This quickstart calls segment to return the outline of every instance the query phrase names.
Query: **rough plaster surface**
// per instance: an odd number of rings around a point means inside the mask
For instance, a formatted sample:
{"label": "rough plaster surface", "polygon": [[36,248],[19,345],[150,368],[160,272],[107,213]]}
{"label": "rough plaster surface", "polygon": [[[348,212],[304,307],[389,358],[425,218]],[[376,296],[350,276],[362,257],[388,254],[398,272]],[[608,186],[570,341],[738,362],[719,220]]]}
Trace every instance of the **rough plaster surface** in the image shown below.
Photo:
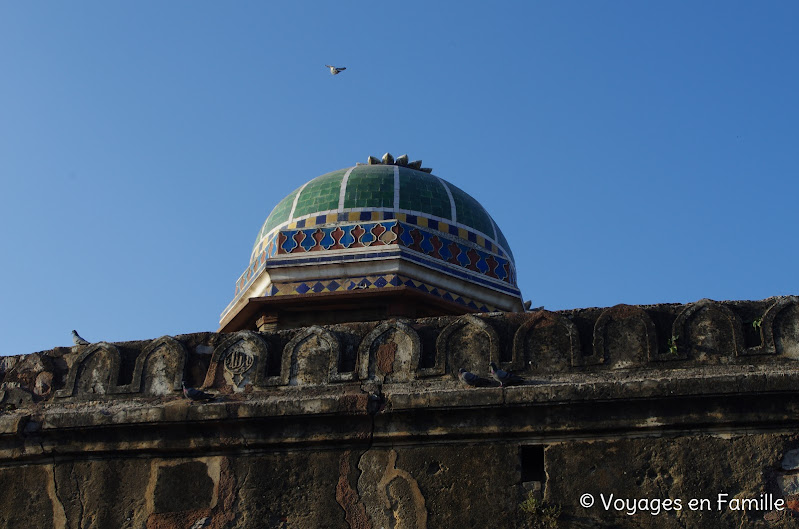
{"label": "rough plaster surface", "polygon": [[[0,382],[0,527],[181,529],[218,528],[335,528],[368,529],[500,527],[795,527],[799,510],[799,352],[799,303],[791,297],[749,302],[714,302],[516,314],[493,314],[347,324],[275,332],[228,335],[201,333],[147,341],[65,348],[1,359]],[[786,510],[767,508],[688,510],[686,504],[691,498],[714,498],[721,492],[740,500],[768,495],[785,501]],[[463,386],[454,375],[460,366],[486,377],[489,360],[524,377],[522,386],[473,388]],[[682,500],[684,508],[656,514],[603,508],[600,495],[617,499]],[[177,390],[180,380],[218,395],[212,403],[191,403]],[[532,513],[521,508],[530,489],[539,503]],[[580,496],[587,493],[597,498],[592,508],[580,507]]]}

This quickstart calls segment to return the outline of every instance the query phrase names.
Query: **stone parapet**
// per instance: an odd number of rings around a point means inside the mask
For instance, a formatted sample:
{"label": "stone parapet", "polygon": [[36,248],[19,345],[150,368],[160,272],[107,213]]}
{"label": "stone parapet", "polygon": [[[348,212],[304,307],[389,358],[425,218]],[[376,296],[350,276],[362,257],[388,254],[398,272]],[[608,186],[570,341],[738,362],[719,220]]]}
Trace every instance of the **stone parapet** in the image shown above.
{"label": "stone parapet", "polygon": [[[792,502],[799,490],[799,470],[779,465],[799,444],[799,300],[792,296],[757,301],[719,302],[704,300],[688,305],[619,306],[554,312],[500,313],[318,326],[274,332],[200,333],[132,342],[90,344],[1,359],[0,476],[10,485],[0,495],[0,525],[20,523],[58,527],[88,526],[89,516],[115,527],[186,528],[206,516],[210,527],[535,527],[539,521],[520,507],[531,490],[546,504],[561,506],[563,527],[677,527],[677,518],[650,519],[579,507],[579,490],[624,494],[699,495],[704,487],[746,494],[768,492]],[[466,387],[457,377],[460,367],[489,380],[489,361],[523,378],[517,386]],[[740,513],[681,514],[680,524],[726,528]],[[39,487],[49,491],[35,500],[37,514],[3,510]],[[786,512],[770,509],[744,515],[753,523],[787,523]],[[209,403],[189,401],[180,390],[182,381],[216,395]],[[721,454],[727,442],[729,475],[713,467],[721,463],[684,450]],[[102,489],[110,473],[123,472],[115,501]],[[488,488],[491,502],[465,514],[461,509],[484,498]],[[181,483],[182,474],[196,477],[196,485]],[[676,459],[667,465],[652,449]],[[708,482],[691,477],[698,467]],[[628,481],[608,467],[632,474]],[[273,484],[256,474],[273,475]]]}

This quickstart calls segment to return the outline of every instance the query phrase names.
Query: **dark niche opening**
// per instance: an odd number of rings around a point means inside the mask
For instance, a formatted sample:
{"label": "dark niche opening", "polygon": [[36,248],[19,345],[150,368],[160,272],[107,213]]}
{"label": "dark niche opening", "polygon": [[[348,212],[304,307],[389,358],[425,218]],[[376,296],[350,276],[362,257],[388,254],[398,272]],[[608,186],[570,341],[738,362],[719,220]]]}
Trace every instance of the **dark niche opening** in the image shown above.
{"label": "dark niche opening", "polygon": [[544,456],[545,445],[522,445],[520,448],[521,472],[521,480],[523,483],[537,481],[543,484],[546,479]]}

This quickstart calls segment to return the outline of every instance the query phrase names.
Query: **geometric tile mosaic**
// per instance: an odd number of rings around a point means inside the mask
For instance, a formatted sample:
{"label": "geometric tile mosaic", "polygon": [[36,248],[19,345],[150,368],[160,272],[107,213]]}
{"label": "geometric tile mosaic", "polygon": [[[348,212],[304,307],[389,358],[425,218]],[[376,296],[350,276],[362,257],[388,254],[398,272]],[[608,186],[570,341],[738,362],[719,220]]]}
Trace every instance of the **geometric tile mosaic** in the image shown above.
{"label": "geometric tile mosaic", "polygon": [[376,275],[319,280],[312,280],[297,282],[273,283],[265,296],[278,296],[326,292],[336,292],[365,289],[378,289],[388,287],[404,286],[437,296],[445,300],[469,307],[480,312],[494,312],[499,310],[495,307],[477,302],[473,299],[448,292],[438,287],[434,287],[423,282],[396,274],[387,274],[383,275]]}
{"label": "geometric tile mosaic", "polygon": [[[379,222],[364,222],[323,226],[301,227],[290,229],[280,229],[236,283],[236,294],[246,289],[269,258],[277,256],[323,252],[323,256],[331,251],[391,245],[401,246],[435,259],[466,269],[475,274],[497,279],[511,285],[516,285],[515,266],[510,260],[480,247],[478,243],[486,243],[485,238],[480,240],[463,233],[458,229],[457,235],[445,234],[440,223],[420,223],[418,217],[407,215],[404,220],[411,220],[414,225],[395,219]],[[422,228],[419,224],[426,224],[430,228]],[[472,239],[472,246],[464,242]]]}
{"label": "geometric tile mosaic", "polygon": [[[302,228],[323,227],[324,225],[345,222],[390,220],[394,219],[421,227],[431,229],[469,241],[491,252],[507,258],[506,252],[498,245],[473,231],[445,222],[422,216],[403,213],[396,213],[389,211],[368,211],[364,212],[354,212],[339,214],[331,214],[319,215],[292,222],[283,227],[280,231]],[[261,239],[253,250],[252,259],[262,253],[277,236],[277,232],[268,238]],[[268,258],[272,256],[271,252],[267,251]]]}

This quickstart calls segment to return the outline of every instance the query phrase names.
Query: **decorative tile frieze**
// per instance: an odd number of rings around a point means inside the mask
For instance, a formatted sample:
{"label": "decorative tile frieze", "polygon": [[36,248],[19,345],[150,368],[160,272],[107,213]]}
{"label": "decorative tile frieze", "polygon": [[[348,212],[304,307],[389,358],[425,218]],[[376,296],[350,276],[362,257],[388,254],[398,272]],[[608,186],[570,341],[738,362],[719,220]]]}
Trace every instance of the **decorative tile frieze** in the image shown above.
{"label": "decorative tile frieze", "polygon": [[419,220],[414,216],[406,216],[404,220],[411,220],[413,224],[394,219],[381,222],[372,222],[280,230],[238,280],[236,286],[236,294],[242,292],[257,275],[268,259],[278,256],[323,252],[390,245],[402,246],[425,255],[510,284],[516,285],[515,269],[511,261],[499,255],[484,251],[479,245],[480,241],[475,236],[472,247],[464,243],[471,237],[453,236],[441,230],[441,223],[435,223],[433,229],[423,229]]}
{"label": "decorative tile frieze", "polygon": [[482,312],[492,312],[498,310],[497,308],[471,298],[447,291],[441,288],[419,280],[396,274],[382,274],[351,277],[341,277],[333,279],[316,279],[294,282],[272,283],[264,294],[265,297],[271,297],[315,293],[352,291],[403,286],[409,287],[473,309]]}
{"label": "decorative tile frieze", "polygon": [[[316,227],[330,227],[325,225],[344,222],[375,221],[390,220],[394,219],[423,228],[428,228],[469,241],[488,251],[508,259],[508,254],[499,246],[485,237],[468,229],[440,220],[417,215],[387,211],[355,211],[342,213],[328,213],[315,215],[288,223],[278,231],[283,231]],[[260,239],[254,248],[252,259],[256,259],[260,254],[269,249],[269,245],[277,238],[277,231],[267,237]],[[267,258],[275,254],[267,251]]]}

